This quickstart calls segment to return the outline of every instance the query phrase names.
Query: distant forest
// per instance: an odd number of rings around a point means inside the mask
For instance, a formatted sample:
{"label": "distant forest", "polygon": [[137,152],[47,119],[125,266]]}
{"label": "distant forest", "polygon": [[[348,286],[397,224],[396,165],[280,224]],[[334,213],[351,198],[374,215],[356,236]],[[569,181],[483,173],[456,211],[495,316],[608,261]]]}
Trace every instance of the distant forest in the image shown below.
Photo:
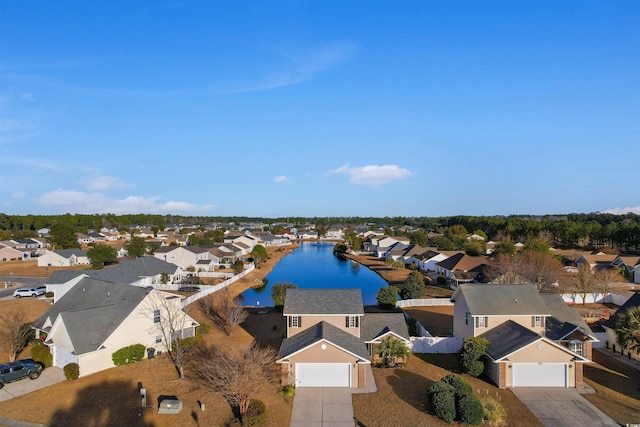
{"label": "distant forest", "polygon": [[152,225],[163,229],[168,225],[179,224],[197,227],[203,227],[210,224],[227,224],[262,223],[267,225],[280,224],[314,224],[322,230],[331,226],[354,227],[362,224],[375,229],[384,229],[386,234],[404,234],[421,243],[428,233],[444,233],[453,226],[463,226],[470,234],[480,230],[490,240],[499,241],[509,237],[512,241],[526,242],[532,239],[543,238],[556,248],[608,249],[625,253],[640,253],[640,215],[631,213],[623,215],[597,213],[556,215],[467,216],[427,217],[284,217],[279,218],[192,216],[140,214],[134,215],[94,214],[34,215],[7,215],[0,212],[0,239],[35,237],[38,229],[47,228],[59,222],[73,226],[77,231],[98,230],[103,227],[116,227],[120,230],[129,230],[132,226]]}

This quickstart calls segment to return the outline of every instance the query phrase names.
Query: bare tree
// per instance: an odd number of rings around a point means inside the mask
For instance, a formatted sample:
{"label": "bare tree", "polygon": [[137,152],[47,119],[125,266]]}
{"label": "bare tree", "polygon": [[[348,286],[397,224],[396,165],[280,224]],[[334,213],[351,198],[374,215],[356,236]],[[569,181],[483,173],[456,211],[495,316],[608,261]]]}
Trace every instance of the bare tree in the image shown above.
{"label": "bare tree", "polygon": [[199,300],[198,304],[203,313],[214,322],[214,324],[226,333],[226,335],[230,336],[234,328],[244,322],[248,316],[248,312],[242,307],[236,304],[228,288],[224,288],[212,297]]}
{"label": "bare tree", "polygon": [[[504,254],[497,257],[492,265],[488,270],[487,275],[488,280],[498,282],[504,282],[504,279],[516,279],[520,278],[522,282],[534,284],[539,291],[543,292],[556,283],[563,280],[564,274],[561,263],[548,254],[543,253],[536,251],[527,251],[512,256]],[[504,276],[501,280],[500,276]]]}
{"label": "bare tree", "polygon": [[601,293],[604,300],[609,293],[610,293],[613,283],[620,281],[622,277],[619,272],[615,269],[607,268],[596,272],[595,277],[595,282],[597,290]]}
{"label": "bare tree", "polygon": [[586,297],[588,293],[592,292],[595,286],[595,275],[591,272],[591,268],[588,263],[584,263],[578,268],[576,273],[574,273],[573,280],[574,286],[577,292],[582,296],[583,300],[582,304],[585,304]]}
{"label": "bare tree", "polygon": [[27,323],[24,313],[18,310],[0,312],[0,351],[8,357],[11,362],[15,361],[28,344],[34,332]]}
{"label": "bare tree", "polygon": [[184,379],[184,368],[187,356],[192,347],[191,343],[185,339],[193,336],[195,329],[194,327],[198,325],[187,313],[180,308],[181,297],[170,293],[155,290],[150,293],[145,305],[145,314],[148,318],[153,319],[153,324],[150,332],[161,338],[162,343],[158,343],[167,354],[174,366],[178,374],[180,379]]}
{"label": "bare tree", "polygon": [[200,383],[214,391],[222,394],[239,418],[247,412],[251,398],[265,387],[272,375],[276,353],[271,347],[260,347],[254,341],[243,353],[232,350],[224,350],[212,347],[208,348],[201,348],[192,365]]}

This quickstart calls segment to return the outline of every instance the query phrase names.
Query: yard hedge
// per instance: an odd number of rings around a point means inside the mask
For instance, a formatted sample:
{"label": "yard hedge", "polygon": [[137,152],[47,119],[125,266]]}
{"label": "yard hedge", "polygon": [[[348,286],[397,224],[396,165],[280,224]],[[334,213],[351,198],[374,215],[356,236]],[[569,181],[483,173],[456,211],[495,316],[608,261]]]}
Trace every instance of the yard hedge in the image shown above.
{"label": "yard hedge", "polygon": [[449,424],[455,419],[456,415],[455,390],[451,385],[441,382],[433,384],[429,389],[430,401],[435,415]]}
{"label": "yard hedge", "polygon": [[42,362],[46,368],[51,367],[53,362],[53,357],[50,351],[50,349],[39,340],[35,340],[32,346],[30,351],[32,359]]}
{"label": "yard hedge", "polygon": [[457,420],[464,424],[476,425],[482,422],[484,415],[484,407],[478,398],[473,395],[473,390],[470,384],[461,377],[454,374],[450,374],[430,386],[427,392],[431,406],[435,415],[448,423]]}
{"label": "yard hedge", "polygon": [[71,363],[66,365],[65,365],[63,369],[65,377],[68,380],[76,380],[79,376],[79,365],[76,363]]}
{"label": "yard hedge", "polygon": [[468,394],[461,397],[458,401],[457,407],[458,407],[457,411],[458,419],[461,423],[469,425],[477,425],[482,423],[484,416],[484,408],[480,400],[472,394]]}
{"label": "yard hedge", "polygon": [[137,362],[142,360],[144,356],[146,347],[141,344],[134,344],[129,346],[121,348],[112,354],[112,359],[115,366],[121,366]]}

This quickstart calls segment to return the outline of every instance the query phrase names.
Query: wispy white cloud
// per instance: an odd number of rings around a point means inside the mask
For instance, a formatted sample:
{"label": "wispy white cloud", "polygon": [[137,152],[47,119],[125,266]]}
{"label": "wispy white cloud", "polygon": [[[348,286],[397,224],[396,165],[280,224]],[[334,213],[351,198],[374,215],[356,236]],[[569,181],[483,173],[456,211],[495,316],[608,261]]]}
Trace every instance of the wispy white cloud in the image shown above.
{"label": "wispy white cloud", "polygon": [[274,178],[274,182],[277,183],[287,183],[292,181],[286,176],[282,175]]}
{"label": "wispy white cloud", "polygon": [[622,208],[618,207],[606,210],[602,213],[607,213],[611,214],[620,215],[628,213],[632,213],[639,214],[640,216],[640,206],[637,206],[633,207],[626,207]]}
{"label": "wispy white cloud", "polygon": [[148,213],[167,214],[171,213],[180,214],[200,214],[209,212],[215,208],[211,204],[201,205],[180,201],[160,202],[161,196],[144,197],[138,196],[130,196],[120,199],[109,197],[102,193],[96,192],[91,193],[79,191],[58,189],[44,194],[37,199],[43,206],[57,208],[62,212],[79,213],[112,213],[117,214],[140,213]]}
{"label": "wispy white cloud", "polygon": [[25,194],[24,192],[20,191],[12,193],[12,197],[15,199],[20,199],[24,198]]}
{"label": "wispy white cloud", "polygon": [[28,158],[8,157],[2,156],[0,159],[0,164],[13,165],[17,165],[31,167],[37,172],[40,171],[51,171],[62,172],[66,169],[62,164],[45,160],[34,158]]}
{"label": "wispy white cloud", "polygon": [[402,168],[397,165],[369,165],[361,167],[355,167],[345,164],[339,168],[328,171],[328,174],[340,174],[347,175],[351,184],[362,185],[377,186],[391,183],[411,176],[412,172],[405,168]]}
{"label": "wispy white cloud", "polygon": [[339,43],[328,44],[316,49],[300,54],[283,53],[283,56],[287,57],[287,64],[283,64],[283,70],[257,79],[252,82],[248,82],[240,84],[231,84],[228,88],[221,91],[221,94],[228,94],[254,92],[269,90],[301,83],[312,79],[321,73],[329,70],[337,66],[346,61],[354,55],[357,49],[355,44],[350,42],[337,42]]}
{"label": "wispy white cloud", "polygon": [[104,175],[100,176],[94,177],[84,183],[85,188],[89,190],[96,191],[106,190],[120,188],[124,188],[131,187],[130,185],[114,177]]}

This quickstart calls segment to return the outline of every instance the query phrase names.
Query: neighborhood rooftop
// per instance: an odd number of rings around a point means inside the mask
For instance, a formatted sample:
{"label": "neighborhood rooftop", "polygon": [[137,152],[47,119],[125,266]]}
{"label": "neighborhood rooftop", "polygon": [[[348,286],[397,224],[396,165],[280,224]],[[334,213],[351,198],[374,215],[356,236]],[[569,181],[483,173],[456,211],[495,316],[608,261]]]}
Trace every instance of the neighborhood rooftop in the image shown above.
{"label": "neighborhood rooftop", "polygon": [[284,308],[284,315],[316,314],[327,315],[342,315],[346,314],[355,315],[360,315],[364,314],[361,289],[304,289],[292,288],[287,289]]}
{"label": "neighborhood rooftop", "polygon": [[475,284],[461,284],[452,297],[453,301],[461,291],[464,293],[466,299],[472,315],[536,315],[547,316],[552,315],[540,297],[534,285],[502,284]]}

